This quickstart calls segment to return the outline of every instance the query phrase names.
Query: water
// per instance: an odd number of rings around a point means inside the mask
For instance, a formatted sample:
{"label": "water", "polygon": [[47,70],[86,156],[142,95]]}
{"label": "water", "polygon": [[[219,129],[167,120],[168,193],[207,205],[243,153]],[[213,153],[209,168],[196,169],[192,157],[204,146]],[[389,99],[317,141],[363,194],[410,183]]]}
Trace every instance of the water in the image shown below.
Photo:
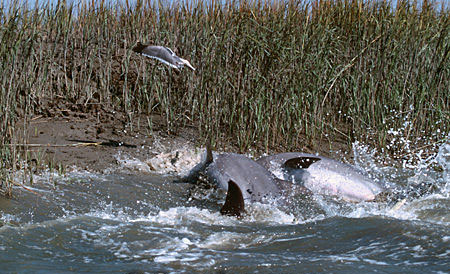
{"label": "water", "polygon": [[[222,193],[212,189],[193,191],[190,185],[172,183],[172,175],[185,172],[173,170],[166,175],[159,170],[140,172],[127,172],[134,161],[127,161],[120,155],[123,166],[106,174],[94,174],[86,172],[72,172],[63,177],[49,173],[35,178],[36,183],[27,190],[17,186],[14,199],[0,199],[0,268],[0,272],[39,273],[81,273],[178,272],[241,273],[257,272],[266,273],[332,272],[337,273],[361,272],[404,273],[447,273],[450,268],[449,189],[450,144],[442,145],[440,154],[428,164],[421,163],[417,168],[404,167],[398,168],[377,166],[368,152],[359,151],[358,166],[365,168],[376,179],[382,180],[388,187],[406,191],[405,204],[397,208],[391,203],[367,203],[353,204],[317,196],[312,204],[299,203],[291,209],[282,209],[267,205],[257,204],[249,206],[249,214],[240,219],[220,215],[219,211],[224,198]],[[417,197],[410,193],[411,186],[417,186],[425,182],[431,182],[438,187],[431,192]],[[147,161],[164,169],[160,157]],[[200,159],[194,155],[187,153],[189,159]],[[161,154],[170,161],[173,155]],[[444,171],[431,167],[436,165],[441,166]],[[185,162],[187,168],[193,163]]]}

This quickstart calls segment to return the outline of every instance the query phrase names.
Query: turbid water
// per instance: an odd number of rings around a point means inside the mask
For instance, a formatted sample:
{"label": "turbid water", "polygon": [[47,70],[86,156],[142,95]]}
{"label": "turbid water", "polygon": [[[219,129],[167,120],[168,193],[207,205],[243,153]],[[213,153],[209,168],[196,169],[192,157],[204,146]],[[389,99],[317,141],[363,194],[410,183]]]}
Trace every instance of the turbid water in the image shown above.
{"label": "turbid water", "polygon": [[[308,202],[299,201],[288,209],[259,204],[251,205],[247,214],[241,219],[219,215],[219,211],[224,199],[224,194],[214,189],[194,190],[187,184],[173,184],[171,175],[145,172],[124,172],[123,168],[102,175],[85,172],[72,172],[63,176],[45,174],[35,178],[35,182],[30,188],[33,192],[17,186],[14,199],[0,199],[0,272],[29,273],[82,273],[152,273],[156,272],[265,273],[305,273],[330,272],[334,273],[367,272],[396,273],[448,273],[450,266],[450,210],[449,188],[450,144],[444,144],[436,158],[410,166],[398,168],[376,166],[368,155],[359,154],[358,165],[364,168],[374,179],[382,181],[385,186],[404,194],[405,204],[397,207],[388,202],[367,202],[356,204],[319,196]],[[411,190],[430,183],[436,187],[430,192],[418,195]],[[137,163],[138,166],[156,165],[154,159],[148,163]]]}

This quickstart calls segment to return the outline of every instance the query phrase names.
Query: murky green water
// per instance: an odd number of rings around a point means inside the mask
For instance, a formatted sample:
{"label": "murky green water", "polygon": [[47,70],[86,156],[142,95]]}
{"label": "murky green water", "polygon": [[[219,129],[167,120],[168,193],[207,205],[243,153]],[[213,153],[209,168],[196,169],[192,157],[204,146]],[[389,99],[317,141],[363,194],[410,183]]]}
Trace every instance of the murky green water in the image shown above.
{"label": "murky green water", "polygon": [[243,220],[218,214],[223,198],[220,193],[210,191],[193,200],[189,193],[190,186],[186,184],[173,184],[169,177],[162,176],[112,173],[107,175],[99,175],[88,173],[71,173],[64,177],[43,176],[31,187],[36,194],[18,187],[14,199],[0,199],[0,214],[3,225],[0,229],[0,272],[11,273],[55,273],[87,272],[91,273],[166,272],[261,273],[305,273],[329,272],[338,273],[371,272],[394,273],[446,273],[450,268],[450,224],[449,173],[426,168],[416,169],[406,168],[371,171],[386,181],[386,186],[406,189],[408,185],[431,181],[438,186],[435,191],[416,199],[411,199],[400,209],[392,210],[392,203],[371,203],[351,204],[315,196],[314,204],[302,207],[302,204],[287,212],[267,205],[253,205]]}

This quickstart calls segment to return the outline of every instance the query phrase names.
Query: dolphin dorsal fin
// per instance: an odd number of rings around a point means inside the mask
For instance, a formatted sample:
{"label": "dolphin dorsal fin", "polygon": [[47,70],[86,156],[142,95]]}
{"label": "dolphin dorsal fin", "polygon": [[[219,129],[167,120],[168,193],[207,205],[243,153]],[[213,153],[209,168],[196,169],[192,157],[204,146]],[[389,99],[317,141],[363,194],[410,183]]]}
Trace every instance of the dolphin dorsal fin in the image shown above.
{"label": "dolphin dorsal fin", "polygon": [[241,189],[239,187],[236,183],[231,180],[228,183],[228,189],[226,199],[224,204],[220,211],[221,215],[235,216],[240,217],[241,213],[245,212],[245,208],[244,201]]}
{"label": "dolphin dorsal fin", "polygon": [[315,157],[297,157],[288,160],[281,166],[284,168],[301,169],[305,169],[307,168],[312,164],[322,159]]}

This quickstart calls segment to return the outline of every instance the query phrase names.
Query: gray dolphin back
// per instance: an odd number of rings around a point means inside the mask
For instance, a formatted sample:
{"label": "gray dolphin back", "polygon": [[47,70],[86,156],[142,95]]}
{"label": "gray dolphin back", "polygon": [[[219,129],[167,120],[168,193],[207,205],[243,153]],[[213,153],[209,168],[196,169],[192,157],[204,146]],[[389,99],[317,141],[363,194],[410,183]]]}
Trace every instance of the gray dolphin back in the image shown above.
{"label": "gray dolphin back", "polygon": [[260,202],[269,196],[278,195],[281,191],[277,183],[276,177],[265,168],[259,164],[243,155],[232,153],[224,153],[216,156],[213,162],[208,166],[207,170],[208,178],[211,182],[216,184],[220,188],[227,190],[229,185],[228,181],[232,180],[242,191],[244,199],[254,202]]}

